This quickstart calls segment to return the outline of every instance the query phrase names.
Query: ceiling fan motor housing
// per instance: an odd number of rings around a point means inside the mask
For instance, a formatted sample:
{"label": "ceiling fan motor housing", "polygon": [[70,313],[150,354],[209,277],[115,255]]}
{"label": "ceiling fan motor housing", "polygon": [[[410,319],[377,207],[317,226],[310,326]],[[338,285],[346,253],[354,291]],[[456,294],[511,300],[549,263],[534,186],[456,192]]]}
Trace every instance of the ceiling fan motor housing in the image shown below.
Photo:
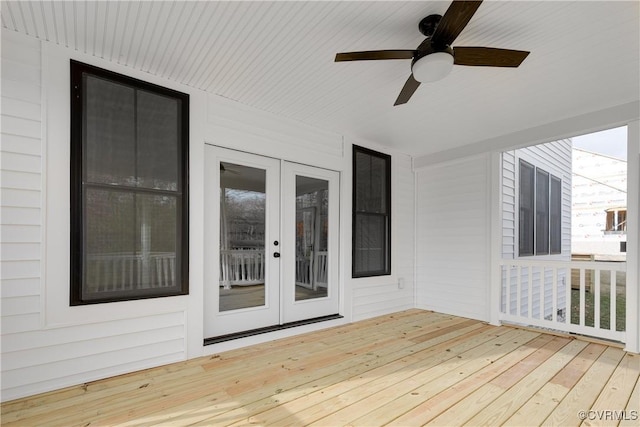
{"label": "ceiling fan motor housing", "polygon": [[431,37],[433,35],[438,24],[442,18],[442,16],[437,14],[433,14],[426,17],[421,20],[418,26],[421,33],[427,37]]}

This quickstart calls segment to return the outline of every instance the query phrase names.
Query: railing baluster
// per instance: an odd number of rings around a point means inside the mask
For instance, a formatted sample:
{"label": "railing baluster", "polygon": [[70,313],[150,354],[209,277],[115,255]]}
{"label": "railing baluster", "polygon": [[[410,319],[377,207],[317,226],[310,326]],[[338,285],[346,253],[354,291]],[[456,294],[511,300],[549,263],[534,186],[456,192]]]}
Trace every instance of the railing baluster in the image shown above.
{"label": "railing baluster", "polygon": [[594,295],[594,328],[599,329],[600,327],[600,309],[601,311],[600,302],[600,291],[601,279],[600,281],[601,269],[594,269],[593,273],[595,276],[594,281],[594,285],[595,289],[593,289]]}
{"label": "railing baluster", "polygon": [[170,260],[170,278],[171,282],[170,284],[171,286],[175,286],[175,280],[176,282],[175,273],[175,268],[176,258],[174,255]]}
{"label": "railing baluster", "polygon": [[164,284],[162,284],[166,287],[169,286],[169,265],[168,261],[170,261],[166,258],[164,257],[160,259],[162,259],[164,278]]}
{"label": "railing baluster", "polygon": [[585,268],[581,267],[580,270],[580,281],[579,298],[580,302],[579,317],[579,322],[580,326],[585,326],[585,272],[586,274]]}
{"label": "railing baluster", "polygon": [[532,313],[533,305],[533,271],[534,267],[529,267],[528,272],[528,290],[527,313],[527,317],[529,318],[533,318],[533,311]]}
{"label": "railing baluster", "polygon": [[546,312],[547,308],[545,295],[547,292],[547,269],[544,267],[542,267],[542,280],[540,283],[540,310],[538,314],[538,319],[543,320],[545,317],[544,313]]}
{"label": "railing baluster", "polygon": [[112,265],[111,282],[111,286],[110,290],[116,290],[117,284],[117,258],[112,259]]}
{"label": "railing baluster", "polygon": [[135,258],[131,258],[129,261],[129,289],[135,289],[134,278],[135,262]]}
{"label": "railing baluster", "polygon": [[616,285],[617,287],[616,280],[616,271],[612,270],[610,273],[610,331],[617,331],[617,298],[616,299],[617,294]]}
{"label": "railing baluster", "polygon": [[516,314],[517,316],[521,316],[521,298],[522,276],[522,268],[524,267],[519,266],[518,269],[517,281],[516,298]]}
{"label": "railing baluster", "polygon": [[553,277],[552,282],[552,312],[551,319],[553,323],[557,322],[557,314],[558,300],[557,302],[558,295],[557,291],[558,281],[558,276],[559,272],[557,267],[553,267],[552,270]]}
{"label": "railing baluster", "polygon": [[505,290],[504,288],[505,302],[505,314],[510,315],[511,313],[511,285],[512,285],[511,281],[513,266],[509,265],[503,270],[505,276],[504,283]]}
{"label": "railing baluster", "polygon": [[565,282],[565,316],[564,323],[568,325],[571,323],[572,311],[571,301],[572,289],[571,279],[572,275],[572,268],[571,264],[569,270],[568,268],[569,283],[566,283],[566,279]]}
{"label": "railing baluster", "polygon": [[162,266],[159,259],[157,258],[153,261],[155,261],[156,269],[156,275],[155,282],[159,285],[157,286],[162,286]]}
{"label": "railing baluster", "polygon": [[124,259],[120,260],[120,276],[119,290],[124,290],[126,287],[126,271],[127,259]]}

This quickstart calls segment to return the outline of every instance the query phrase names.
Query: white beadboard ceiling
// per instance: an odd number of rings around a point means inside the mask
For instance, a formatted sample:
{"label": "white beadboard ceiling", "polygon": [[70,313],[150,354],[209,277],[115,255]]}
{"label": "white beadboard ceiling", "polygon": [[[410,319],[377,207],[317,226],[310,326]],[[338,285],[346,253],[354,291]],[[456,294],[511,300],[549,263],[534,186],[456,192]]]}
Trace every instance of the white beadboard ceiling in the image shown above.
{"label": "white beadboard ceiling", "polygon": [[407,105],[392,106],[410,71],[410,60],[333,63],[336,52],[383,49],[414,49],[423,39],[416,26],[422,17],[435,13],[443,14],[451,2],[433,1],[283,2],[85,1],[2,1],[2,26],[6,28],[228,98],[252,107],[351,137],[373,141],[413,155],[428,154],[492,138],[566,118],[636,101],[640,98],[640,18],[639,1],[485,1],[453,46],[486,46],[532,51],[519,69],[457,66],[443,81],[422,85]]}

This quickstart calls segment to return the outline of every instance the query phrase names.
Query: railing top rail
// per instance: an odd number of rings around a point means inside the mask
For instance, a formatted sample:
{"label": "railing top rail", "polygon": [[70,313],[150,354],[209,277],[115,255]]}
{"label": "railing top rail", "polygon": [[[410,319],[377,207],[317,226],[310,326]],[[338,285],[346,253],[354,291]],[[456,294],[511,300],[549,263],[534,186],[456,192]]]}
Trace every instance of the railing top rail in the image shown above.
{"label": "railing top rail", "polygon": [[626,272],[626,262],[598,261],[588,261],[568,260],[564,261],[560,260],[546,260],[512,259],[503,259],[499,262],[501,266],[511,266],[534,267],[557,268],[587,269],[594,270],[605,270]]}
{"label": "railing top rail", "polygon": [[[109,253],[107,254],[88,254],[87,258],[91,260],[110,260],[133,259],[141,259],[145,256],[142,254],[135,254],[113,253]],[[148,257],[161,258],[168,258],[175,257],[177,254],[170,252],[150,252]]]}

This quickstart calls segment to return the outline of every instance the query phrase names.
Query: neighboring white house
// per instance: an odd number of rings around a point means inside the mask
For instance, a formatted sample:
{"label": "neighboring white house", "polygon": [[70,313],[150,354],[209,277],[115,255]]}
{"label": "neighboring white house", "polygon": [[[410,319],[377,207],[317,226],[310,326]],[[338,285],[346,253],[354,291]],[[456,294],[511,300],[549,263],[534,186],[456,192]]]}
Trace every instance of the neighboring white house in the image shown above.
{"label": "neighboring white house", "polygon": [[572,209],[571,250],[572,254],[593,255],[596,260],[626,261],[627,225],[627,161],[573,147],[573,194]]}

